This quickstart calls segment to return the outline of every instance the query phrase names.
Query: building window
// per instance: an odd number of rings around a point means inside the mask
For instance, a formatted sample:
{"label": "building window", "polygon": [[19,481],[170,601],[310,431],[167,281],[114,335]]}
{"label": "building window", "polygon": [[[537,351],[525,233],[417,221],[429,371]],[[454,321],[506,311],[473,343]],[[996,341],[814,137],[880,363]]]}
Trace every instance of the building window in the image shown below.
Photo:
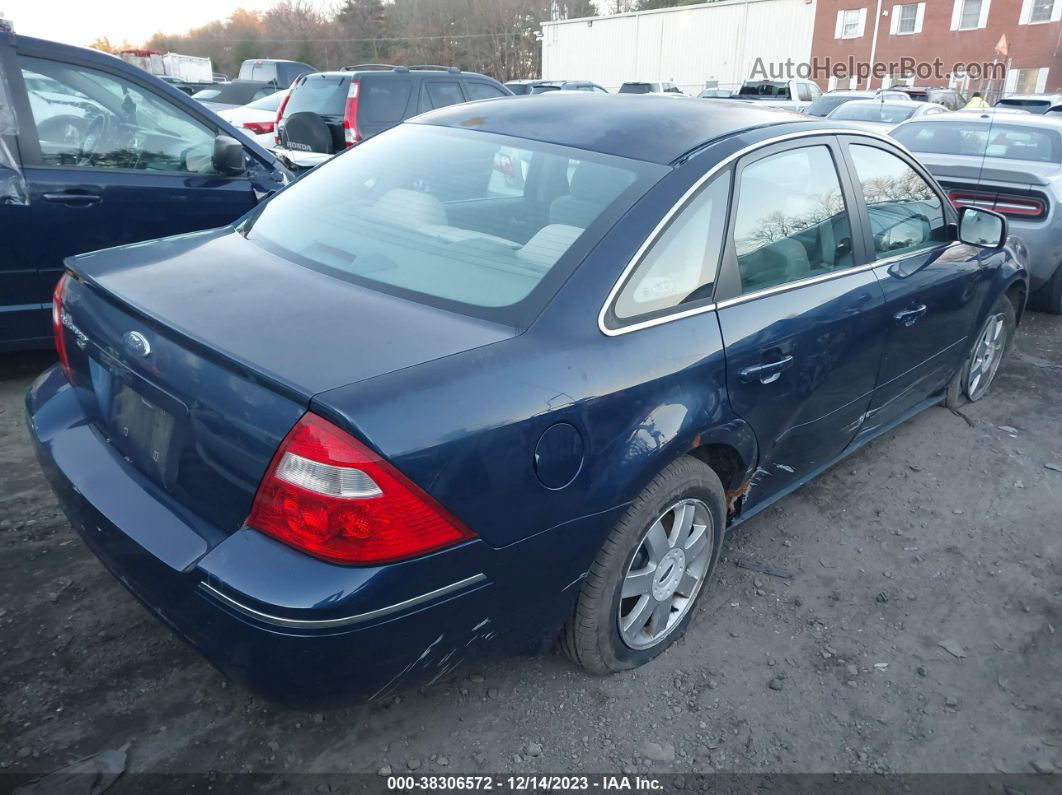
{"label": "building window", "polygon": [[835,31],[835,39],[853,39],[862,37],[864,33],[867,12],[865,8],[842,10],[837,12]]}
{"label": "building window", "polygon": [[917,13],[917,5],[900,6],[900,16],[898,22],[898,32],[906,34],[913,33],[915,29],[915,25]]}
{"label": "building window", "polygon": [[953,11],[951,30],[972,30],[986,27],[990,0],[955,0]]}
{"label": "building window", "polygon": [[1052,22],[1056,22],[1062,19],[1062,2],[1058,0],[1023,0],[1019,24],[1036,24]]}
{"label": "building window", "polygon": [[892,6],[890,32],[894,35],[910,35],[922,32],[925,9],[925,2]]}
{"label": "building window", "polygon": [[1028,94],[1042,93],[1045,89],[1048,68],[1022,68],[1012,70],[1008,76],[1007,93]]}

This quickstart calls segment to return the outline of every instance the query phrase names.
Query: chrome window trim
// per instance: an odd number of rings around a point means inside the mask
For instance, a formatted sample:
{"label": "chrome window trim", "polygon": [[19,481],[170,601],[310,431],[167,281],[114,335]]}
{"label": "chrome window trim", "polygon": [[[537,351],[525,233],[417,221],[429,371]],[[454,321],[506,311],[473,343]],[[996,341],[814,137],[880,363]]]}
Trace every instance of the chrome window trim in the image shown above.
{"label": "chrome window trim", "polygon": [[204,581],[199,586],[226,605],[244,614],[264,622],[278,626],[301,629],[323,629],[347,626],[364,622],[376,618],[386,616],[452,593],[472,585],[486,580],[486,575],[480,573],[440,588],[382,608],[342,618],[313,620],[288,618],[265,613],[245,605]]}
{"label": "chrome window trim", "polygon": [[614,337],[688,317],[709,312],[769,294],[812,284],[879,266],[882,262],[878,261],[774,287],[756,291],[719,302],[679,311],[659,317],[627,324],[615,329],[609,329],[605,322],[609,311],[630,274],[641,262],[648,251],[661,235],[667,225],[676,214],[682,211],[703,185],[722,170],[749,153],[786,141],[800,138],[843,135],[875,139],[886,142],[913,157],[905,146],[889,136],[871,131],[851,128],[825,128],[784,134],[743,148],[726,157],[703,174],[674,204],[643,242],[625,267],[609,292],[598,314],[598,328],[605,336]]}

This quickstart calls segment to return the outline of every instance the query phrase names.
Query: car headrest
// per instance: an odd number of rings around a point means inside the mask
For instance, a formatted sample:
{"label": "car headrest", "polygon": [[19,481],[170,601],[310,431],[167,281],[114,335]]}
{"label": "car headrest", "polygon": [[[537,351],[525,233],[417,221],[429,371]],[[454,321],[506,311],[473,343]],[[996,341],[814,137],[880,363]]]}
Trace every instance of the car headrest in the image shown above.
{"label": "car headrest", "polygon": [[448,217],[444,206],[437,198],[425,193],[409,189],[390,189],[375,202],[374,208],[378,217],[391,223],[398,223],[410,226],[418,226],[447,225]]}

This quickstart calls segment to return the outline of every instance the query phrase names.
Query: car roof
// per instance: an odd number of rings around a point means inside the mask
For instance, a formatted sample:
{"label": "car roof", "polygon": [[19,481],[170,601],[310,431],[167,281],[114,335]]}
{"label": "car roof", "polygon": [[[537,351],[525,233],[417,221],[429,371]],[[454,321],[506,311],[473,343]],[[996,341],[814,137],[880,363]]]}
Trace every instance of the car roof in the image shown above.
{"label": "car roof", "polygon": [[450,106],[416,117],[408,122],[454,128],[468,128],[667,165],[707,142],[744,130],[766,126],[809,121],[808,116],[762,107],[757,103],[724,100],[706,104],[693,97],[610,94],[606,96],[572,92],[548,92],[531,104],[506,98],[491,99]]}
{"label": "car roof", "polygon": [[306,77],[316,75],[323,75],[331,77],[343,77],[371,75],[408,75],[423,76],[432,75],[444,77],[473,77],[494,80],[480,73],[465,71],[451,71],[440,69],[423,69],[402,67],[392,68],[376,68],[331,70],[308,73],[299,77]]}

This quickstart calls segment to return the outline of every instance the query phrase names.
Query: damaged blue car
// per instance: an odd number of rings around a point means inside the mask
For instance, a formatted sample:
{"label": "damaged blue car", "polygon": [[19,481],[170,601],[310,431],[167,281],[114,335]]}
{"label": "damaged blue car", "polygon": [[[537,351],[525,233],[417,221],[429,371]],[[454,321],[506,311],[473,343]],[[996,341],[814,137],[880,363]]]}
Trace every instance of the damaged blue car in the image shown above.
{"label": "damaged blue car", "polygon": [[870,132],[739,103],[553,92],[532,103],[503,98],[454,106],[420,116],[351,149],[271,197],[231,226],[71,257],[54,296],[53,323],[59,363],[36,380],[26,400],[40,461],[76,530],[125,587],[221,670],[269,699],[305,709],[383,698],[411,685],[442,680],[466,661],[555,642],[588,672],[603,674],[646,664],[682,636],[709,583],[726,533],[861,446],[930,406],[980,399],[991,386],[1024,308],[1027,289],[1023,250],[999,214],[971,206],[956,210],[930,174],[897,142]]}

